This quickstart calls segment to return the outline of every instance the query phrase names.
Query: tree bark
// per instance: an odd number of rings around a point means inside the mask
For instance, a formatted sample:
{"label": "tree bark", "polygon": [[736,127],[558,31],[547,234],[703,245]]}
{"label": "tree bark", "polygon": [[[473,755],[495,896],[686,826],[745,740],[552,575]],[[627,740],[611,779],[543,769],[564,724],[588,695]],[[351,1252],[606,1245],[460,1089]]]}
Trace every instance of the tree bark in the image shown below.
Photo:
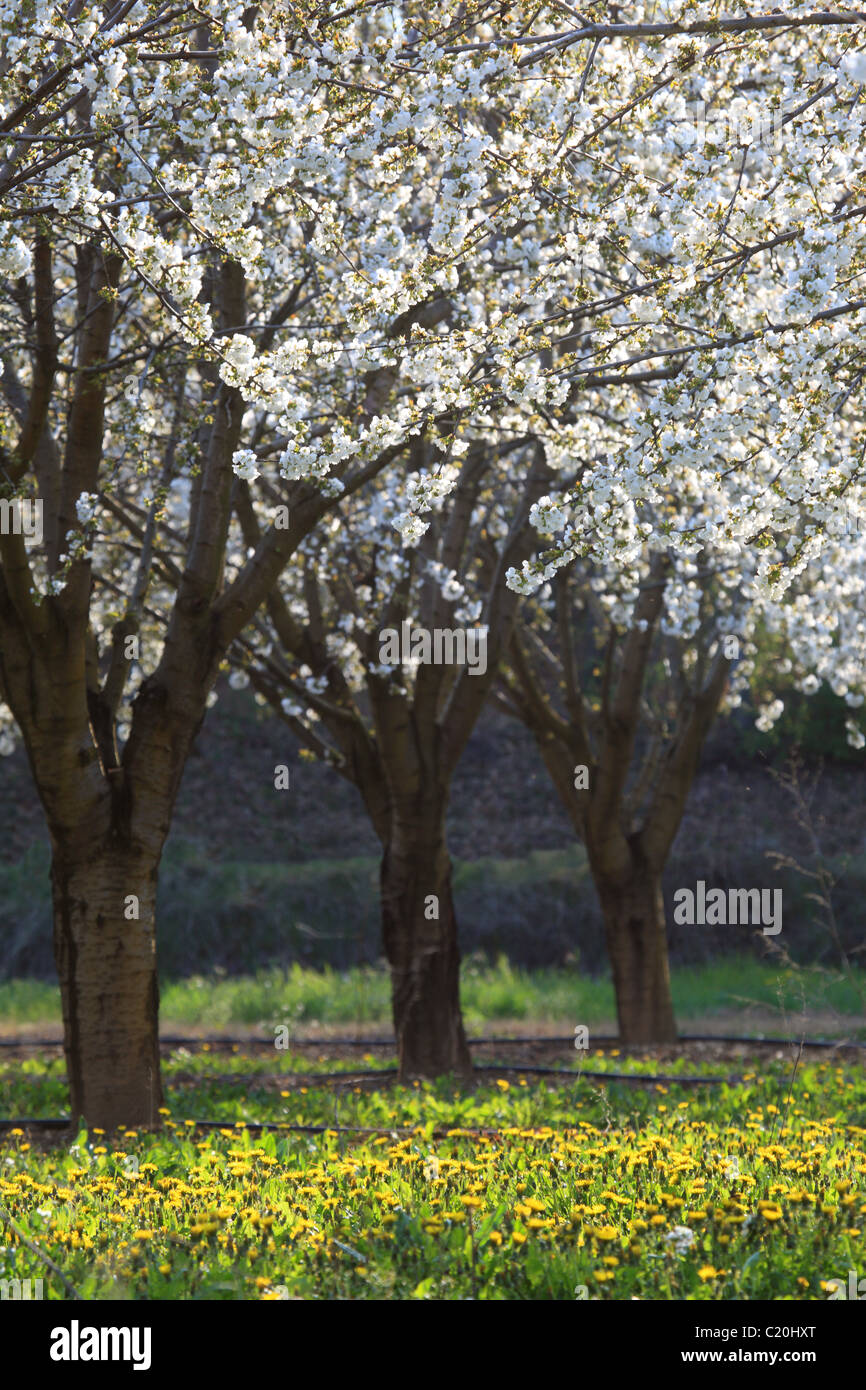
{"label": "tree bark", "polygon": [[163,1105],[158,1048],[158,989],[155,934],[155,896],[159,856],[131,852],[128,847],[105,841],[91,857],[69,859],[55,842],[52,869],[55,956],[61,987],[71,1120],[112,1132],[118,1125],[150,1127],[159,1123],[158,1110]]}
{"label": "tree bark", "polygon": [[398,1051],[400,1081],[454,1073],[468,1079],[472,1070],[462,1019],[459,995],[459,956],[456,917],[452,896],[450,859],[445,841],[444,816],[421,816],[412,822],[394,821],[382,856],[380,877],[384,947],[391,971],[393,1018]]}
{"label": "tree bark", "polygon": [[593,874],[603,913],[608,951],[614,982],[620,1039],[626,1044],[675,1042],[678,1038],[671,993],[661,875],[649,866],[637,863],[616,879]]}

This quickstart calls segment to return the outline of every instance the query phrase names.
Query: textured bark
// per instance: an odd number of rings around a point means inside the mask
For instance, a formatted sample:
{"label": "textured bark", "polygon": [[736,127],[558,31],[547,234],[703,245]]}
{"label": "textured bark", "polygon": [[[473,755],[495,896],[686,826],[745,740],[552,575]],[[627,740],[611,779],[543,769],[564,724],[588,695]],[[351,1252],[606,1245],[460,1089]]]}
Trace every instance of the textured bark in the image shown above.
{"label": "textured bark", "polygon": [[[461,1015],[459,992],[459,956],[456,919],[451,888],[451,869],[441,816],[419,818],[412,824],[396,821],[384,850],[381,866],[381,898],[384,947],[391,971],[393,1020],[397,1042],[400,1079],[431,1078],[451,1072],[468,1078],[472,1068]],[[437,919],[430,919],[432,896],[436,898]]]}
{"label": "textured bark", "polygon": [[608,951],[614,981],[620,1039],[626,1044],[676,1042],[677,1032],[670,986],[664,908],[660,876],[646,866],[634,865],[628,873],[617,881],[595,878],[603,913]]}
{"label": "textured bark", "polygon": [[[84,862],[69,863],[56,848],[52,866],[55,957],[60,981],[64,1023],[64,1042],[69,1082],[71,1120],[110,1131],[119,1126],[155,1126],[162,1103],[158,1042],[158,991],[154,918],[157,864],[151,856],[131,855],[126,848],[106,842]],[[137,900],[138,920],[126,916],[133,895]]]}

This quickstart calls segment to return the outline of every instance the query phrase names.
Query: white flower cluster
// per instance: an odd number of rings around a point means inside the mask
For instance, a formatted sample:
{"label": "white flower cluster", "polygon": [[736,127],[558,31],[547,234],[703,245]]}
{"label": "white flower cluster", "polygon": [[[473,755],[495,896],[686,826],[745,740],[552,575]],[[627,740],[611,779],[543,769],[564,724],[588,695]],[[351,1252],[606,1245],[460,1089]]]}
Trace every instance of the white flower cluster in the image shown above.
{"label": "white flower cluster", "polygon": [[233,455],[232,464],[234,473],[245,481],[253,481],[260,476],[256,454],[251,449],[238,449]]}
{"label": "white flower cluster", "polygon": [[[476,622],[485,597],[475,554],[456,560],[442,549],[468,437],[494,449],[528,438],[541,444],[550,476],[531,511],[539,552],[507,573],[516,593],[536,593],[575,559],[596,566],[596,601],[612,623],[630,623],[650,553],[666,551],[675,566],[661,618],[664,633],[696,641],[706,620],[703,568],[717,571],[714,619],[744,634],[743,682],[752,660],[747,641],[759,620],[787,639],[801,689],[826,680],[850,703],[864,696],[863,545],[852,525],[865,517],[863,393],[855,346],[866,324],[856,288],[866,270],[866,226],[853,212],[866,144],[858,82],[866,81],[866,57],[849,43],[859,31],[804,27],[781,35],[750,34],[713,61],[712,81],[683,38],[651,48],[618,38],[599,44],[589,70],[583,45],[565,44],[521,69],[497,19],[464,43],[417,42],[400,5],[344,13],[325,24],[201,0],[196,13],[221,33],[220,52],[207,67],[171,57],[177,42],[167,36],[164,61],[145,60],[127,38],[143,20],[140,5],[107,27],[88,14],[59,25],[56,7],[42,0],[25,7],[0,3],[0,32],[10,67],[0,98],[0,116],[9,117],[51,68],[72,64],[53,100],[43,138],[15,125],[0,174],[0,329],[11,344],[21,342],[17,281],[34,281],[35,209],[48,209],[60,332],[72,330],[82,249],[92,242],[119,261],[115,343],[120,389],[109,394],[104,437],[105,481],[121,491],[132,515],[156,515],[178,550],[185,540],[213,374],[244,398],[232,468],[265,512],[256,482],[307,481],[337,499],[347,473],[395,450],[396,462],[342,513],[362,554],[375,551],[369,601],[376,611],[407,577]],[[90,539],[103,477],[76,504],[87,537],[72,535],[64,559],[88,554],[109,579],[94,608],[109,632],[116,593],[132,583],[124,533],[111,515]],[[479,545],[497,545],[508,531],[535,452],[504,453],[470,521]],[[359,613],[334,639],[353,680],[370,663]],[[449,461],[407,468],[407,454],[460,421]],[[357,558],[328,532],[309,550],[328,572]],[[187,374],[177,440],[168,441],[176,405],[169,383],[181,357]],[[783,124],[761,121],[820,87],[820,98]],[[33,559],[35,592],[58,593],[64,579]],[[235,524],[226,573],[238,573],[248,550]],[[212,269],[228,259],[244,270],[233,289]],[[30,353],[13,346],[14,370],[27,379]],[[767,729],[782,711],[769,699],[758,718]],[[672,80],[651,102],[643,95],[661,73]],[[664,0],[657,15],[681,19],[681,4]],[[152,601],[171,595],[162,573]]]}

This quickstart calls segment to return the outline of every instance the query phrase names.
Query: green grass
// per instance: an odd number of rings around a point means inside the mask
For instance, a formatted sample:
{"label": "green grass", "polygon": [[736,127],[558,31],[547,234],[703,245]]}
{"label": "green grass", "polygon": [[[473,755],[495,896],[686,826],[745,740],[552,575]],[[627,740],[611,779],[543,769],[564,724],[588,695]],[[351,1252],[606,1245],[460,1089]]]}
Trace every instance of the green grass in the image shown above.
{"label": "green grass", "polygon": [[[168,1106],[160,1132],[86,1133],[38,1150],[19,1132],[0,1141],[0,1201],[13,1218],[0,1251],[0,1279],[42,1279],[47,1300],[66,1299],[69,1289],[18,1237],[18,1231],[57,1264],[72,1287],[87,1299],[473,1299],[824,1300],[866,1258],[866,1078],[862,1068],[829,1064],[746,1063],[737,1083],[707,1086],[601,1084],[578,1076],[555,1088],[499,1081],[463,1093],[444,1081],[363,1091],[358,1086],[292,1081],[293,1067],[315,1072],[318,1063],[283,1053],[264,1060],[180,1052],[165,1064]],[[61,1113],[67,1103],[62,1062],[0,1063],[0,1104],[6,1113]],[[655,1064],[639,1057],[611,1062],[593,1057],[591,1066],[647,1073]],[[298,1133],[287,1125],[366,1126],[377,1133]],[[245,1125],[255,1118],[287,1127],[255,1134]],[[207,1117],[223,1127],[205,1133],[190,1122]],[[683,1059],[675,1067],[700,1072],[704,1065]]]}
{"label": "green grass", "polygon": [[[360,967],[341,972],[328,968],[317,970],[296,964],[285,971],[273,969],[235,978],[221,973],[163,982],[161,993],[162,1031],[174,1031],[185,1026],[208,1027],[290,1025],[390,1025],[389,981],[384,968]],[[818,1014],[839,1014],[839,1029],[852,1030],[851,1020],[863,1017],[863,997],[839,972],[819,972],[814,968],[792,971],[747,956],[725,957],[705,965],[672,970],[672,988],[677,1016],[683,1028],[688,1021],[724,1015],[729,1032],[733,1020],[748,1035],[751,1009],[776,1018],[781,1033],[794,1033]],[[502,1020],[560,1024],[570,1033],[576,1024],[612,1023],[616,1015],[611,981],[589,978],[576,970],[525,970],[502,958],[493,966],[471,957],[463,962],[461,991],[465,1020],[471,1033]],[[33,979],[0,982],[0,1024],[59,1024],[61,1013],[57,986]],[[857,1025],[852,1031],[866,1037],[866,1029]]]}

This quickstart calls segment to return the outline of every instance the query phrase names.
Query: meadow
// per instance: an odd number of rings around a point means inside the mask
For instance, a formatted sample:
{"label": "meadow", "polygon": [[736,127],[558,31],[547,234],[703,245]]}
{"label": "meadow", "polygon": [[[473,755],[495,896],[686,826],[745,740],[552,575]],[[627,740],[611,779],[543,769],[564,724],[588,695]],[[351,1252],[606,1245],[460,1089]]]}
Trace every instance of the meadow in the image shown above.
{"label": "meadow", "polygon": [[[162,980],[159,994],[163,1034],[190,1028],[223,1028],[235,1025],[270,1031],[275,1025],[372,1027],[391,1032],[390,982],[384,964],[337,970],[328,966],[313,968],[296,962],[285,968],[262,968],[249,975],[230,976],[223,970]],[[785,969],[751,954],[722,956],[702,964],[674,966],[671,971],[673,1001],[683,1032],[703,1020],[715,1031],[756,1033],[755,1022],[785,1037],[829,1035],[865,1039],[866,978],[862,972],[792,964]],[[576,1023],[605,1026],[616,1032],[614,990],[609,976],[589,976],[577,968],[523,968],[501,955],[493,964],[470,954],[461,966],[461,1003],[468,1032],[481,1032],[494,1023],[556,1025],[569,1034]],[[60,992],[55,982],[27,978],[0,981],[0,1031],[14,1032],[23,1025],[55,1031],[61,1022]]]}
{"label": "meadow", "polygon": [[[164,1061],[168,1105],[159,1131],[80,1132],[74,1139],[17,1129],[1,1135],[0,1193],[5,1229],[0,1278],[42,1279],[47,1299],[272,1300],[288,1299],[673,1300],[828,1300],[866,1260],[866,1077],[859,1063],[799,1058],[795,1049],[750,1055],[723,1064],[684,1053],[673,1060],[615,1050],[562,1058],[566,1074],[547,1080],[492,1066],[463,1092],[444,1081],[399,1087],[372,1051],[350,1061],[301,1050],[255,1055],[176,1047]],[[0,1101],[4,1115],[61,1115],[66,1101],[64,1064],[41,1054],[1,1065]]]}

